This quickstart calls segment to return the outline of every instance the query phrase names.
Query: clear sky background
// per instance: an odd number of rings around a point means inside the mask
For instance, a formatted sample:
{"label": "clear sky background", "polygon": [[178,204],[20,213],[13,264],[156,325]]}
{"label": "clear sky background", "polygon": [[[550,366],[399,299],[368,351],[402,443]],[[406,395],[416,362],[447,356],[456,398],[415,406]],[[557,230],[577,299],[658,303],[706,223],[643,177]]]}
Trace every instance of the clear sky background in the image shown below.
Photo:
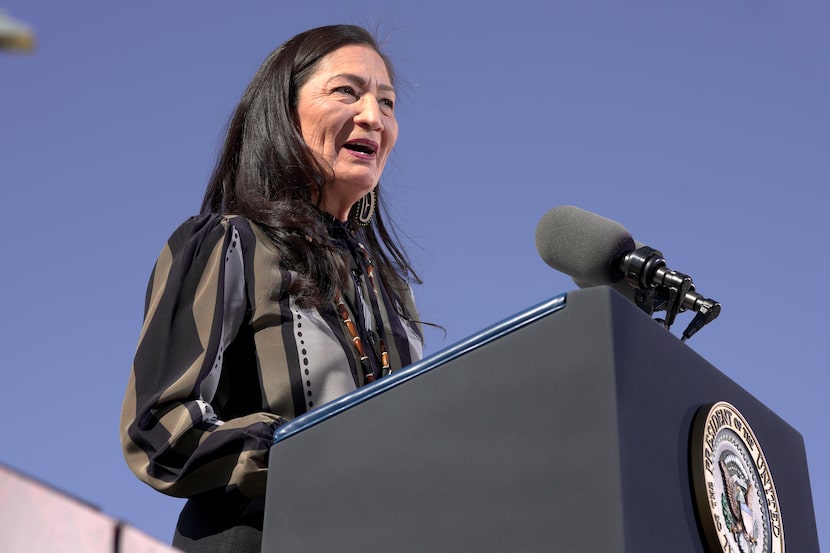
{"label": "clear sky background", "polygon": [[[667,0],[353,1],[127,2],[0,0],[0,8],[35,28],[38,49],[30,55],[0,54],[0,201],[5,217],[0,333],[3,379],[0,389],[0,461],[78,497],[167,542],[182,502],[153,491],[128,472],[118,444],[118,416],[141,323],[145,286],[156,257],[173,228],[197,210],[228,117],[257,66],[282,40],[313,26],[344,22],[378,28],[403,80],[397,108],[401,135],[383,178],[386,194],[425,284],[416,290],[422,318],[445,325],[448,336],[430,331],[426,352],[434,353],[479,330],[575,286],[570,278],[547,267],[535,251],[534,232],[541,215],[557,205],[575,205],[623,223],[638,240],[661,250],[671,267],[693,276],[698,291],[723,303],[722,315],[687,344],[773,410],[805,437],[820,542],[830,551],[830,459],[826,304],[828,274],[827,188],[830,181],[830,7],[819,0]],[[681,331],[691,316],[683,314],[674,331]]]}

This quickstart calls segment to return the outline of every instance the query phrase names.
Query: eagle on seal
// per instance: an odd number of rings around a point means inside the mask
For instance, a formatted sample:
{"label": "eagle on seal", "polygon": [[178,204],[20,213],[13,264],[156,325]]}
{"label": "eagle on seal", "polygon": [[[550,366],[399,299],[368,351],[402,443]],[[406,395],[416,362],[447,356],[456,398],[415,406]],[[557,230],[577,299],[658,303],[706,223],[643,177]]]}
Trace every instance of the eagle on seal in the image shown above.
{"label": "eagle on seal", "polygon": [[731,475],[725,462],[722,458],[719,462],[730,516],[733,524],[727,524],[731,532],[736,535],[741,534],[749,543],[757,544],[754,534],[754,516],[751,508],[747,501],[751,495],[753,487],[751,482],[742,483],[737,475]]}

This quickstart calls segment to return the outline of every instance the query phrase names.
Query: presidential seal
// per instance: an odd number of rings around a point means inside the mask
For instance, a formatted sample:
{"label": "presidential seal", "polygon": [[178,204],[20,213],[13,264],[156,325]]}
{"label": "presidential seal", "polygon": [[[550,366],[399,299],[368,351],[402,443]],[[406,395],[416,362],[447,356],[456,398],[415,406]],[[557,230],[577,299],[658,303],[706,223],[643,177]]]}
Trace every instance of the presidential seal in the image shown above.
{"label": "presidential seal", "polygon": [[691,461],[692,479],[699,518],[710,553],[784,553],[784,538],[778,500],[771,474],[759,444],[752,430],[738,410],[728,402],[721,402],[701,408],[695,419],[692,438]]}

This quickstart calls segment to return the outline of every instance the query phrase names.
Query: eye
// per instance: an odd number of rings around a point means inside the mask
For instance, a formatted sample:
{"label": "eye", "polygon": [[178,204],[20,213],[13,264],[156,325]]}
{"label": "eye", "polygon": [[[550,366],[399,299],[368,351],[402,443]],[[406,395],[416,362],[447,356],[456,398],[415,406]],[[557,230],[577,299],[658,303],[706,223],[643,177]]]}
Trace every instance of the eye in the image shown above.
{"label": "eye", "polygon": [[359,95],[353,87],[348,85],[344,85],[335,88],[333,92],[347,95],[357,99],[359,98]]}
{"label": "eye", "polygon": [[380,98],[378,101],[381,110],[384,114],[389,115],[393,115],[394,113],[395,101],[390,98]]}

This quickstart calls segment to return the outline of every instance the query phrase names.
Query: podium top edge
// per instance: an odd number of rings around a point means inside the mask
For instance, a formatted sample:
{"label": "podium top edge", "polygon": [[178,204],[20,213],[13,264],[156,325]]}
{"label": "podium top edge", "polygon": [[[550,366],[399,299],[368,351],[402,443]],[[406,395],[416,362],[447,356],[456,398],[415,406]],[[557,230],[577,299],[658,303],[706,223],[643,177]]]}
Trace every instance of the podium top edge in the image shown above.
{"label": "podium top edge", "polygon": [[563,293],[507,318],[440,351],[395,372],[388,376],[357,389],[308,412],[279,427],[275,432],[274,445],[296,434],[392,388],[396,387],[417,376],[444,364],[464,354],[525,326],[537,320],[562,309],[566,306],[567,293]]}

